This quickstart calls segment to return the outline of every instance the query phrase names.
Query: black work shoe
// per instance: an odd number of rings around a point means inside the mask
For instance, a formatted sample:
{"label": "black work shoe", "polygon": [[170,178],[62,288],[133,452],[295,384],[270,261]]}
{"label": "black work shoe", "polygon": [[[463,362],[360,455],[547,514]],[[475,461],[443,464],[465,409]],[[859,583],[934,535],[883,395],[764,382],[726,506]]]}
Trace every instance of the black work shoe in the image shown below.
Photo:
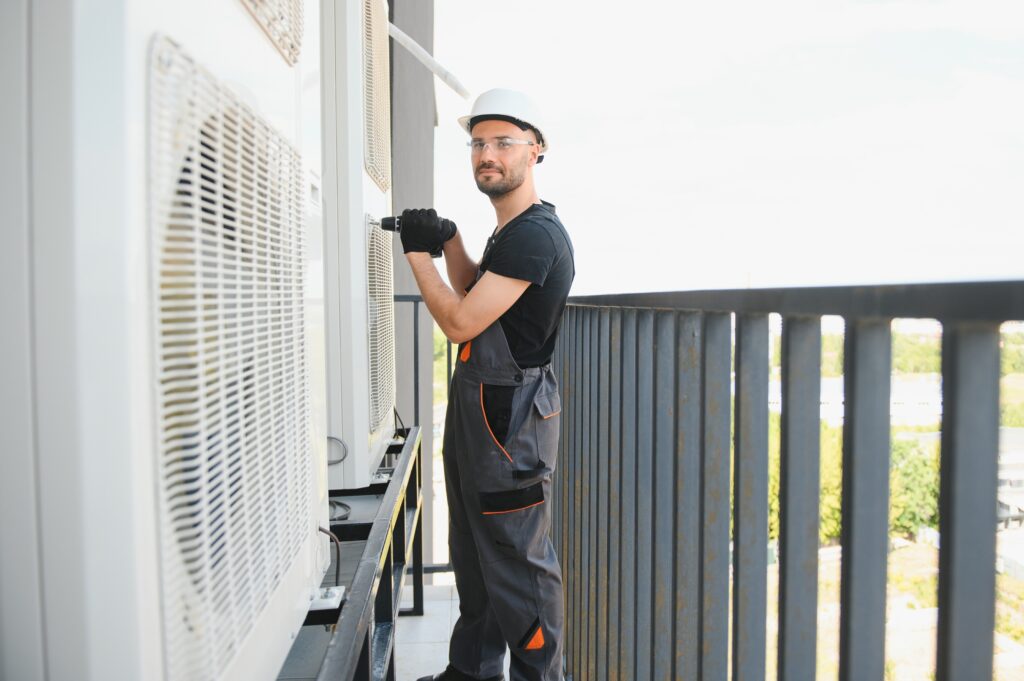
{"label": "black work shoe", "polygon": [[435,675],[421,677],[418,681],[504,681],[504,675],[502,674],[481,679],[467,675],[456,669],[449,664],[445,671]]}

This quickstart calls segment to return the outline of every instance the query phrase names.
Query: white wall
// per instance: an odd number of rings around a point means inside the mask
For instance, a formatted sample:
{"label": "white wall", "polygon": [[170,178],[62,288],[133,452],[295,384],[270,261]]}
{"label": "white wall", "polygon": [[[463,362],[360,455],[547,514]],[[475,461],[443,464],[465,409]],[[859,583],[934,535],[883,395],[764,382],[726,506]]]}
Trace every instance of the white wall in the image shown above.
{"label": "white wall", "polygon": [[0,99],[0,185],[0,223],[3,227],[3,246],[0,250],[0,317],[4,320],[0,339],[0,539],[0,679],[35,679],[44,677],[42,602],[39,568],[34,393],[32,381],[31,276],[31,246],[29,228],[28,134],[29,18],[28,0],[11,0],[0,4],[0,87],[5,94]]}
{"label": "white wall", "polygon": [[[392,40],[392,94],[393,206],[396,214],[407,208],[434,207],[434,130],[436,117],[433,74]],[[447,523],[447,518],[433,519],[433,478],[432,389],[433,321],[424,305],[419,304],[419,326],[416,332],[419,338],[419,424],[422,429],[424,516],[424,561],[428,564],[435,562],[432,547],[434,523]],[[414,391],[413,312],[411,303],[397,303],[395,308],[396,326],[397,407],[407,426],[414,422]],[[433,0],[393,0],[392,5],[392,22],[415,40],[429,52],[433,49],[434,17]],[[400,240],[395,238],[394,290],[396,294],[420,294],[402,251]]]}

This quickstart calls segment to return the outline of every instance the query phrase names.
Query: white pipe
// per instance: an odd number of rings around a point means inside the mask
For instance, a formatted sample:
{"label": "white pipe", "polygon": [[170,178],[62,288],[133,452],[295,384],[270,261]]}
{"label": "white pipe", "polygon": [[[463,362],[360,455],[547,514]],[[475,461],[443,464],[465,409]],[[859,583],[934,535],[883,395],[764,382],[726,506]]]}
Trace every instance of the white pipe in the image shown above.
{"label": "white pipe", "polygon": [[423,47],[393,24],[389,24],[389,34],[394,40],[405,48],[419,61],[431,71],[448,86],[465,99],[469,100],[470,94],[457,78],[433,58]]}

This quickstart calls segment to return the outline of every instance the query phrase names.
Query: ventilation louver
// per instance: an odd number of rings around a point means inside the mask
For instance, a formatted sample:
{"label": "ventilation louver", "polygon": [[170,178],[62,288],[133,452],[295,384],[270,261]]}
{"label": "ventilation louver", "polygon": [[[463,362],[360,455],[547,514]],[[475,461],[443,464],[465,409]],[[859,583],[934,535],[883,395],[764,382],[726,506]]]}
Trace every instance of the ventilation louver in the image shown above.
{"label": "ventilation louver", "polygon": [[303,32],[303,0],[241,0],[246,7],[289,65],[296,64],[300,55]]}
{"label": "ventilation louver", "polygon": [[310,412],[304,326],[303,287],[305,273],[301,169],[299,156],[283,137],[166,38],[156,38],[151,52],[149,107],[150,222],[157,441],[163,617],[168,680],[216,678],[226,669],[292,562],[310,525]]}
{"label": "ventilation louver", "polygon": [[391,156],[390,83],[388,12],[383,0],[364,0],[363,33],[364,103],[364,124],[365,128],[364,151],[365,170],[383,192],[387,192],[391,185]]}
{"label": "ventilation louver", "polygon": [[381,229],[379,223],[368,216],[366,220],[367,238],[367,262],[368,328],[370,411],[370,434],[377,432],[391,415],[396,396],[395,375],[393,271],[392,234]]}

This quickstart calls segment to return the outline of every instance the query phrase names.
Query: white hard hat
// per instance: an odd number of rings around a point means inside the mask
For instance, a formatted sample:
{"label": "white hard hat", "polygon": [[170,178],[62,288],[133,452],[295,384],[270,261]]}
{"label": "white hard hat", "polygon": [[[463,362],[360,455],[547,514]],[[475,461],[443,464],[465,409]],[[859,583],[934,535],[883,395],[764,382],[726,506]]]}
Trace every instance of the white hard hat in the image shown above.
{"label": "white hard hat", "polygon": [[545,153],[549,147],[549,141],[547,136],[543,131],[543,118],[536,106],[524,93],[518,91],[498,88],[489,90],[479,95],[475,101],[470,114],[459,118],[459,124],[467,133],[471,133],[471,123],[475,118],[483,116],[487,119],[513,119],[513,123],[518,122],[533,128],[538,135],[541,154]]}

